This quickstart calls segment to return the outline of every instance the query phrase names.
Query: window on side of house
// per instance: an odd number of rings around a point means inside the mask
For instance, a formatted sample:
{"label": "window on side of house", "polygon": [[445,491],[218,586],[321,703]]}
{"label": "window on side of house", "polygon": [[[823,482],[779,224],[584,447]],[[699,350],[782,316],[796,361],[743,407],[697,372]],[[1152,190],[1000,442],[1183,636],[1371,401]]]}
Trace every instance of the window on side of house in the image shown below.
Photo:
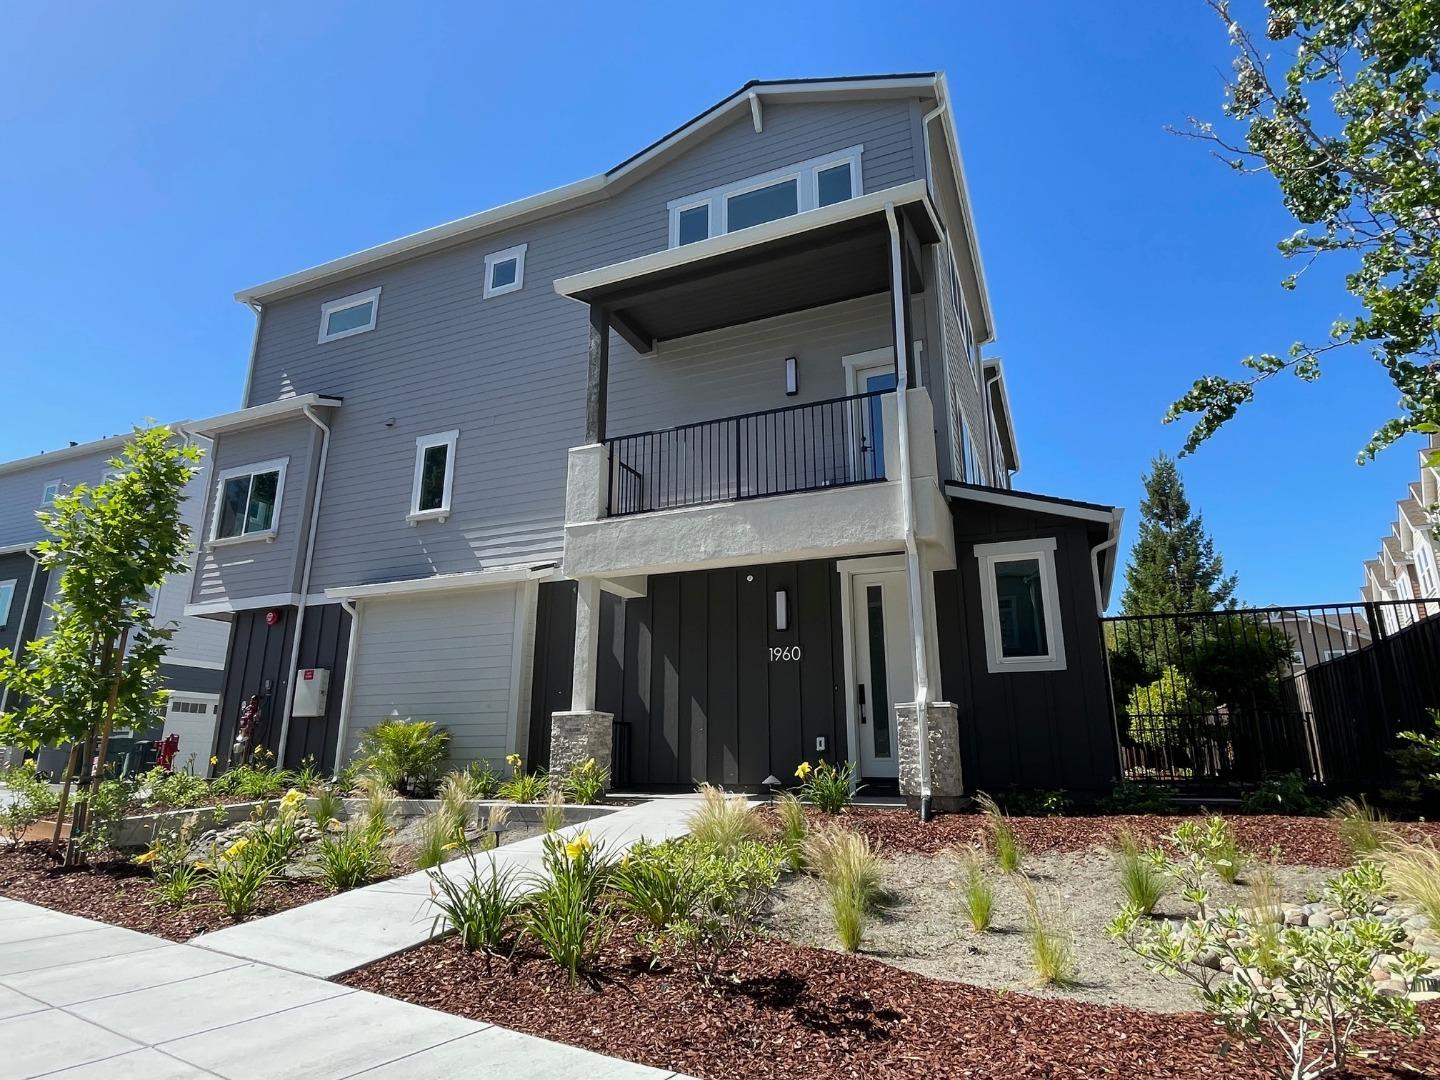
{"label": "window on side of house", "polygon": [[484,298],[489,298],[520,290],[523,286],[525,259],[528,244],[522,244],[485,256],[485,275]]}
{"label": "window on side of house", "polygon": [[671,201],[668,205],[671,247],[681,246],[844,201],[861,193],[860,163],[863,146],[859,145]]}
{"label": "window on side of house", "polygon": [[257,539],[273,539],[278,525],[287,459],[271,461],[229,469],[219,473],[216,504],[211,533],[211,543],[228,543]]}
{"label": "window on side of house", "polygon": [[991,673],[1064,670],[1066,662],[1055,569],[1056,539],[1049,538],[978,545],[973,549],[979,565],[984,630],[988,669]]}
{"label": "window on side of house", "polygon": [[408,519],[412,524],[424,520],[445,520],[450,513],[455,461],[455,451],[459,432],[457,430],[417,437],[411,507]]}
{"label": "window on side of house", "polygon": [[46,483],[42,490],[40,502],[42,506],[48,506],[52,505],[62,492],[64,487],[63,481],[59,480],[55,480]]}
{"label": "window on side of house", "polygon": [[0,629],[5,629],[8,625],[18,580],[12,579],[0,582]]}
{"label": "window on side of house", "polygon": [[324,343],[364,333],[374,329],[377,321],[381,287],[322,303],[320,328],[318,342]]}

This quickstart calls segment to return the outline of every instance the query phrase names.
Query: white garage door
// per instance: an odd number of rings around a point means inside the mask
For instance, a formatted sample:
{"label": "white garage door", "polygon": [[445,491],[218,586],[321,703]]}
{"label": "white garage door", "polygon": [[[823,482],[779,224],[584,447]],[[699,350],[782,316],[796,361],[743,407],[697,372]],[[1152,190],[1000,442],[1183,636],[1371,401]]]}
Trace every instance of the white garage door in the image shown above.
{"label": "white garage door", "polygon": [[169,699],[163,732],[165,738],[173,733],[179,736],[179,747],[172,766],[179,771],[186,771],[194,754],[193,773],[203,776],[207,774],[218,721],[219,695],[172,693]]}

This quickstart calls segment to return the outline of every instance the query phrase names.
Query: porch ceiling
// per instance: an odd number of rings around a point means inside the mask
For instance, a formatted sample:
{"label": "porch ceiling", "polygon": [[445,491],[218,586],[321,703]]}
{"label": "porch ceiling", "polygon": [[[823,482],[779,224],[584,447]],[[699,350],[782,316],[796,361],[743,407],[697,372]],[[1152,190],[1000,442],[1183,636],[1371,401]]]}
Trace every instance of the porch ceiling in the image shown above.
{"label": "porch ceiling", "polygon": [[[924,243],[938,239],[922,184],[877,193],[746,230],[556,281],[556,292],[605,309],[617,331],[638,350],[648,352],[655,342],[714,330],[886,291],[890,286],[890,238],[884,207],[891,201]],[[911,278],[918,290],[922,275],[913,262]]]}

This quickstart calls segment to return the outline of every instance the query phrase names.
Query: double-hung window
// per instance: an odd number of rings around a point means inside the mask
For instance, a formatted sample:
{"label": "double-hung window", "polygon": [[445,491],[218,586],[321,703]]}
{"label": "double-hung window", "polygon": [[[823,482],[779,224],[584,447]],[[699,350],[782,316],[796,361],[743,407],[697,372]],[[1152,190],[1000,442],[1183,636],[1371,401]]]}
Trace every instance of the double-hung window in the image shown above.
{"label": "double-hung window", "polygon": [[520,290],[523,286],[525,261],[528,244],[523,244],[490,254],[485,257],[485,281],[483,298],[489,298]]}
{"label": "double-hung window", "polygon": [[8,624],[18,580],[12,579],[0,581],[0,629],[4,629]]}
{"label": "double-hung window", "polygon": [[976,545],[974,549],[979,568],[988,671],[993,672],[1063,670],[1066,663],[1055,570],[1056,539],[1048,538]]}
{"label": "double-hung window", "polygon": [[318,342],[324,343],[364,333],[374,329],[377,321],[381,286],[376,288],[337,299],[322,304],[320,328]]}
{"label": "double-hung window", "polygon": [[456,430],[418,437],[416,443],[411,509],[408,518],[411,524],[424,520],[445,520],[450,513],[453,484],[455,451],[459,432]]}
{"label": "double-hung window", "polygon": [[216,506],[212,526],[211,543],[228,543],[258,539],[273,539],[278,527],[287,458],[224,470],[219,475]]}
{"label": "double-hung window", "polygon": [[847,200],[861,193],[860,145],[671,201],[668,205],[670,221],[670,247],[678,247]]}

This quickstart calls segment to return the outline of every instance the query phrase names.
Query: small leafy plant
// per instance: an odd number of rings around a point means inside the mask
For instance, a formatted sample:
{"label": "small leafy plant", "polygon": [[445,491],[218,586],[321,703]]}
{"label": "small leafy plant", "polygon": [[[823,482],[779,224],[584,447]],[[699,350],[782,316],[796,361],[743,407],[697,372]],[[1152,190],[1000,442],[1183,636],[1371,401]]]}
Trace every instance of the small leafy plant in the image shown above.
{"label": "small leafy plant", "polygon": [[383,835],[362,825],[352,826],[322,836],[316,848],[313,861],[322,881],[334,891],[346,891],[380,879],[389,871],[390,864],[383,845]]}
{"label": "small leafy plant", "polygon": [[431,722],[392,717],[384,720],[361,733],[358,759],[365,770],[377,776],[402,796],[421,796],[432,790],[448,753],[449,733]]}
{"label": "small leafy plant", "polygon": [[1309,794],[1305,780],[1297,771],[1267,778],[1242,798],[1241,807],[1245,813],[1295,815],[1314,815],[1322,812],[1323,804]]}
{"label": "small leafy plant", "polygon": [[844,810],[853,799],[855,770],[854,762],[847,762],[839,769],[828,761],[822,760],[812,767],[808,761],[802,761],[795,771],[795,776],[801,781],[798,792],[800,799],[815,806],[825,814],[834,815]]}
{"label": "small leafy plant", "polygon": [[524,771],[522,758],[517,754],[511,754],[505,759],[512,772],[511,778],[498,785],[497,793],[500,798],[519,803],[537,803],[543,801],[549,789],[549,781],[547,776],[540,772],[529,774]]}
{"label": "small leafy plant", "polygon": [[12,844],[18,844],[33,824],[56,813],[59,800],[36,774],[34,763],[30,762],[12,769],[3,774],[4,783],[10,793],[9,799],[0,809],[0,830]]}
{"label": "small leafy plant", "polygon": [[246,837],[234,842],[223,851],[212,850],[210,862],[212,869],[211,883],[226,913],[233,919],[244,919],[256,910],[261,892],[273,876],[274,870],[263,849]]}
{"label": "small leafy plant", "polygon": [[598,765],[593,757],[571,768],[560,781],[560,787],[566,800],[575,805],[593,805],[603,802],[610,780],[609,769]]}
{"label": "small leafy plant", "polygon": [[204,866],[188,859],[200,821],[197,815],[191,814],[176,828],[162,831],[157,828],[146,851],[132,860],[135,864],[149,866],[154,884],[152,893],[160,901],[174,907],[183,907],[204,882]]}
{"label": "small leafy plant", "polygon": [[1183,822],[1172,831],[1172,841],[1184,856],[1200,860],[1222,880],[1230,885],[1238,881],[1250,859],[1241,847],[1232,826],[1220,815],[1211,815],[1202,824],[1195,821]]}
{"label": "small leafy plant", "polygon": [[977,794],[975,802],[986,818],[998,867],[1004,874],[1014,874],[1019,871],[1023,858],[1023,848],[1008,817],[992,797],[982,792]]}
{"label": "small leafy plant", "polygon": [[593,843],[587,831],[567,841],[555,833],[545,837],[542,860],[545,873],[539,880],[539,887],[525,900],[521,918],[523,930],[549,957],[566,971],[572,986],[577,984],[580,972],[586,968],[602,944],[609,927],[607,906],[602,898],[610,871],[610,863],[600,846]]}
{"label": "small leafy plant", "polygon": [[475,799],[487,799],[495,796],[499,785],[499,779],[495,774],[489,759],[482,759],[470,763],[466,770],[469,774],[475,790]]}
{"label": "small leafy plant", "polygon": [[485,954],[488,973],[490,958],[500,952],[510,935],[522,902],[513,869],[501,870],[491,859],[487,874],[481,873],[475,854],[468,851],[469,873],[461,876],[451,876],[439,871],[430,871],[431,901],[439,911],[432,925],[432,934],[454,931],[466,951],[480,951]]}

